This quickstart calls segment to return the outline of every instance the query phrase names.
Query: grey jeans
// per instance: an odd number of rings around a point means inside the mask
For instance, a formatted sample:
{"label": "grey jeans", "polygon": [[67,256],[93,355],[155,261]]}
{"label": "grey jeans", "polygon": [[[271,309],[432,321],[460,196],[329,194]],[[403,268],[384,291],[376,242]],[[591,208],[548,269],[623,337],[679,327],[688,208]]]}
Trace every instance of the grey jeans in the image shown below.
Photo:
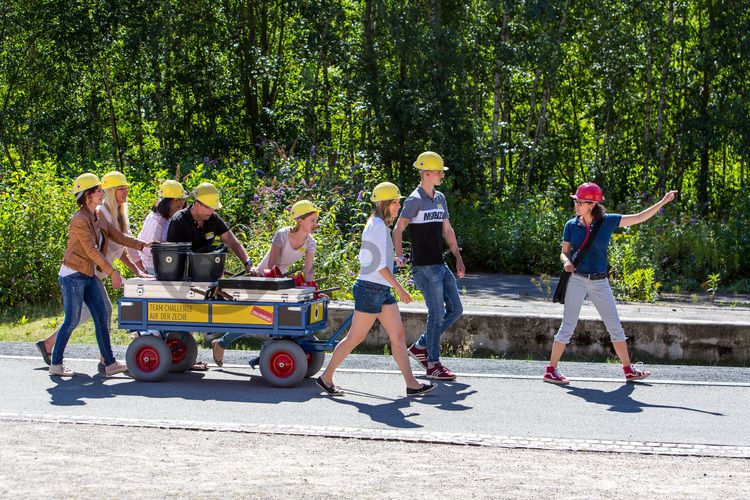
{"label": "grey jeans", "polygon": [[573,273],[570,278],[566,291],[562,323],[555,337],[556,341],[565,344],[569,343],[578,321],[583,302],[587,297],[598,311],[610,336],[612,342],[622,342],[627,338],[622,327],[611,288],[608,279],[592,280]]}

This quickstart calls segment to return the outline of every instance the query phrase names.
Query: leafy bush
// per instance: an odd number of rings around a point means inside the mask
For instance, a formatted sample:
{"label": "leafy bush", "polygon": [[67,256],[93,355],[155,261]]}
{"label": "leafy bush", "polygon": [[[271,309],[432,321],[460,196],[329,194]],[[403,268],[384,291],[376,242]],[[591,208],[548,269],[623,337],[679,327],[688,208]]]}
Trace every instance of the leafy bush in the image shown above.
{"label": "leafy bush", "polygon": [[[324,287],[342,287],[335,297],[350,297],[351,285],[358,271],[357,256],[361,231],[370,213],[369,190],[384,179],[380,170],[365,164],[336,167],[340,170],[332,173],[324,164],[278,158],[266,164],[266,172],[246,161],[221,164],[204,157],[203,162],[178,175],[162,169],[152,177],[142,168],[125,171],[131,184],[129,196],[131,227],[136,235],[154,200],[160,180],[178,177],[189,191],[201,182],[212,181],[222,190],[223,216],[245,246],[254,262],[258,263],[268,250],[274,231],[291,223],[287,208],[298,199],[310,199],[321,208],[315,275],[329,277]],[[701,219],[682,212],[675,202],[648,222],[617,231],[613,238],[609,256],[613,269],[613,286],[619,295],[630,300],[654,300],[663,281],[686,291],[696,291],[710,274],[721,274],[723,287],[739,292],[747,290],[750,274],[750,231],[750,201],[746,195],[737,201],[722,219]],[[67,226],[76,206],[70,192],[71,178],[60,178],[57,167],[48,163],[36,163],[27,171],[0,172],[0,304],[3,308],[21,302],[43,302],[59,298],[57,275],[67,240]],[[561,266],[558,258],[564,224],[573,214],[571,206],[560,207],[558,194],[552,192],[506,201],[473,195],[462,199],[447,192],[451,216],[468,270],[520,274],[558,274]],[[636,213],[655,201],[641,198],[626,206],[610,207],[613,212]],[[228,273],[238,272],[242,267],[237,258],[228,258]],[[406,288],[418,298],[407,268],[400,279],[408,281]],[[412,186],[401,186],[403,192],[409,192]],[[110,289],[112,299],[120,293]],[[92,169],[101,174],[108,169]]]}
{"label": "leafy bush", "polygon": [[0,174],[0,272],[0,306],[6,306],[21,302],[42,302],[59,295],[57,277],[62,257],[67,244],[67,229],[70,218],[75,209],[75,203],[71,193],[72,181],[58,179],[53,166],[36,162],[28,171],[18,170]]}

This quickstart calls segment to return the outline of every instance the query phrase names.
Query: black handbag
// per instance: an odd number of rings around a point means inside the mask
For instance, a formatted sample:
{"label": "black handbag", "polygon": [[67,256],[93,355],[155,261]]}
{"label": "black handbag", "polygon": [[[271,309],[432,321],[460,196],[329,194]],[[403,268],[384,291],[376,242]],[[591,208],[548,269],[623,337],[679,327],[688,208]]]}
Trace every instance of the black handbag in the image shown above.
{"label": "black handbag", "polygon": [[[603,219],[598,220],[593,222],[589,234],[575,255],[572,262],[573,266],[577,268],[582,261],[584,257],[595,237],[602,223]],[[570,272],[562,270],[560,277],[552,299],[553,303],[559,303],[564,304],[567,287],[571,274]]]}

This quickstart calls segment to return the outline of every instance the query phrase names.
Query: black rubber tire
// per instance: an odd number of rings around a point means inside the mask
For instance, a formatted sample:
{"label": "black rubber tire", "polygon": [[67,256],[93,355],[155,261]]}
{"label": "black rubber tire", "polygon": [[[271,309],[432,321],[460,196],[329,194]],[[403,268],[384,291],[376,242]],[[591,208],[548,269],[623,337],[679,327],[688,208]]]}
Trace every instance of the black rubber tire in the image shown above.
{"label": "black rubber tire", "polygon": [[160,336],[150,335],[144,335],[136,338],[129,345],[126,352],[126,363],[128,367],[128,371],[133,378],[139,381],[150,382],[158,381],[164,378],[169,372],[171,365],[171,352],[164,341]]}
{"label": "black rubber tire", "polygon": [[168,334],[165,341],[167,346],[171,352],[171,366],[170,371],[176,373],[180,373],[188,371],[195,364],[198,354],[198,349],[196,341],[191,333],[179,332],[173,332]]}
{"label": "black rubber tire", "polygon": [[293,387],[303,380],[307,371],[307,358],[305,352],[297,343],[287,340],[272,340],[263,344],[260,353],[260,360],[259,367],[264,380],[270,385],[278,387]]}
{"label": "black rubber tire", "polygon": [[317,373],[322,367],[324,363],[325,359],[325,353],[321,351],[316,352],[307,352],[306,355],[308,363],[308,367],[304,378],[310,378],[317,374]]}

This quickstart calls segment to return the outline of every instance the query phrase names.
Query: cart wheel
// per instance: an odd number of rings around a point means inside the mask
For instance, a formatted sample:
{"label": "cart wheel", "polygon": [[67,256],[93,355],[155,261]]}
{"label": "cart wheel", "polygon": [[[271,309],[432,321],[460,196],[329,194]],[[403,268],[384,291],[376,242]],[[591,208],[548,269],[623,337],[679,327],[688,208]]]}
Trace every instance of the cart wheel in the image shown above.
{"label": "cart wheel", "polygon": [[172,332],[167,335],[166,340],[166,344],[171,352],[171,372],[179,373],[187,371],[194,365],[197,359],[198,352],[197,343],[192,334],[188,333]]}
{"label": "cart wheel", "polygon": [[309,378],[314,376],[319,371],[323,364],[325,359],[325,353],[320,351],[316,352],[305,352],[306,355],[308,366],[305,376],[305,378]]}
{"label": "cart wheel", "polygon": [[126,355],[126,361],[129,373],[137,380],[150,382],[160,380],[168,373],[171,366],[171,353],[165,342],[160,337],[151,335],[144,335],[134,339],[127,348]]}
{"label": "cart wheel", "polygon": [[307,361],[305,353],[301,347],[294,342],[286,340],[276,340],[264,344],[260,353],[260,370],[263,377],[270,385],[281,387],[292,387],[301,381],[304,377],[307,371]]}

